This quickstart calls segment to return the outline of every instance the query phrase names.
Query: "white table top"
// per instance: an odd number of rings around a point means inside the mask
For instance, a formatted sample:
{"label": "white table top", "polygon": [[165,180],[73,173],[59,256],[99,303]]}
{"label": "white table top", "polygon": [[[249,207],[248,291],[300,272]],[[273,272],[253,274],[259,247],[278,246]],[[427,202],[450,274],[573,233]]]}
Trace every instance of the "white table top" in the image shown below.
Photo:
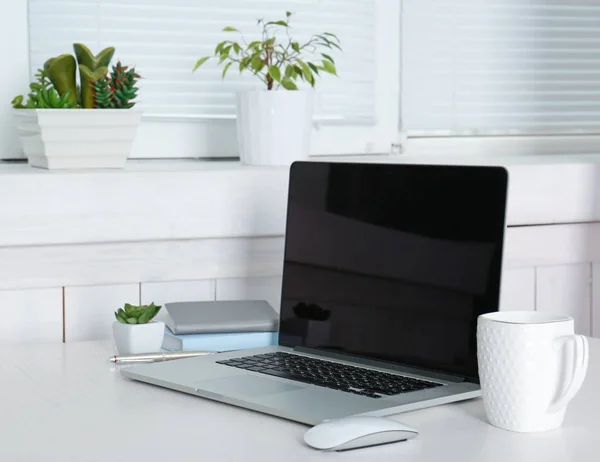
{"label": "white table top", "polygon": [[304,445],[302,438],[307,426],[122,378],[117,367],[106,361],[114,351],[111,342],[100,342],[4,347],[0,367],[0,460],[13,462],[172,461],[221,461],[299,462],[343,460],[353,461],[436,462],[444,461],[479,462],[533,461],[558,462],[597,460],[600,454],[600,339],[590,341],[591,355],[588,376],[581,391],[570,405],[562,430],[531,435],[512,433],[494,428],[486,423],[480,399],[402,414],[392,417],[420,430],[420,435],[412,441],[342,453],[321,453]]}

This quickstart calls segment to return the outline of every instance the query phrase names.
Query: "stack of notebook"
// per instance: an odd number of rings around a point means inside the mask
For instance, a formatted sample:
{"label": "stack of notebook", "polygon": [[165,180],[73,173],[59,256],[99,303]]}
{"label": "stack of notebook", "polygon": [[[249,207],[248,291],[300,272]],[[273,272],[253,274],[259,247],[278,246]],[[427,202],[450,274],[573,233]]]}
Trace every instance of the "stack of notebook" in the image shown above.
{"label": "stack of notebook", "polygon": [[278,327],[279,321],[277,313],[266,301],[211,301],[209,302],[187,302],[165,303],[159,319],[166,323],[163,349],[173,351],[205,350],[214,351],[229,351],[241,349],[261,347],[278,344]]}

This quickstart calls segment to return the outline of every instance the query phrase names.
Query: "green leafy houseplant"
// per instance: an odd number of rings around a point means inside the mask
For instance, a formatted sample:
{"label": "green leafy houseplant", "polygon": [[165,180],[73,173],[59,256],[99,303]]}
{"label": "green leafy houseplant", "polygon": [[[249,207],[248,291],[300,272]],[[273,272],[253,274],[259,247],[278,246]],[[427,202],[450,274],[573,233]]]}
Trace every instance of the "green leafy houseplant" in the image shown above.
{"label": "green leafy houseplant", "polygon": [[[30,92],[26,101],[23,95],[16,96],[12,101],[13,107],[19,109],[74,108],[97,109],[110,108],[132,108],[136,103],[132,101],[137,97],[137,82],[140,77],[136,72],[134,68],[130,69],[118,62],[109,74],[109,64],[115,52],[113,47],[106,48],[95,56],[84,44],[76,43],[73,46],[75,55],[65,54],[50,58],[45,62],[43,68],[38,70],[35,81],[30,84]],[[76,73],[78,67],[80,80],[78,85]]]}
{"label": "green leafy houseplant", "polygon": [[[241,36],[239,41],[225,40],[217,44],[213,55],[200,58],[196,63],[193,69],[195,71],[211,58],[218,59],[218,64],[223,65],[222,76],[224,78],[230,67],[235,65],[240,73],[250,72],[262,81],[266,85],[267,91],[282,87],[287,90],[298,90],[298,80],[307,82],[311,87],[315,87],[316,77],[322,72],[337,75],[334,58],[321,50],[341,50],[340,42],[337,36],[330,32],[314,35],[308,40],[302,43],[293,39],[290,35],[290,23],[293,13],[287,11],[285,20],[270,21],[258,20],[257,24],[261,29],[261,39],[248,43],[244,36],[238,29],[228,26],[223,31],[237,33]],[[285,32],[285,37],[282,42],[278,38],[277,32]]]}
{"label": "green leafy houseplant", "polygon": [[153,303],[146,305],[141,305],[137,306],[126,303],[123,308],[119,308],[119,310],[114,313],[117,321],[123,324],[147,324],[157,315],[161,308]]}

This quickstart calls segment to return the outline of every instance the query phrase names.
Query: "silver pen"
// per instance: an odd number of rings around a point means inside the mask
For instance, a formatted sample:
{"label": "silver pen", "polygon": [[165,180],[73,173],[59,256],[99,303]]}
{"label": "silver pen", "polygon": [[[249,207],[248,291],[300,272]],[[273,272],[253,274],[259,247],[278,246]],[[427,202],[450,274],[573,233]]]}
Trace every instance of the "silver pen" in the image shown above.
{"label": "silver pen", "polygon": [[217,353],[213,351],[183,351],[179,352],[169,352],[149,353],[126,355],[119,356],[117,355],[109,357],[109,361],[115,363],[126,363],[149,362],[156,362],[188,358],[212,354]]}

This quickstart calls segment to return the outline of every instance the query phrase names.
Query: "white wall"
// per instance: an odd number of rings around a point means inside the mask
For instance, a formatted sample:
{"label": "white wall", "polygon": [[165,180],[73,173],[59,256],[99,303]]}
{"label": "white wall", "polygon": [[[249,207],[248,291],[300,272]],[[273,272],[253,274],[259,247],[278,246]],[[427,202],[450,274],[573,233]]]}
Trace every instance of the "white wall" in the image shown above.
{"label": "white wall", "polygon": [[20,145],[16,133],[16,129],[11,112],[12,108],[10,103],[15,96],[19,94],[25,95],[28,90],[29,78],[29,57],[27,11],[27,0],[12,0],[2,2],[0,9],[0,54],[2,58],[3,68],[0,74],[0,159],[20,157]]}
{"label": "white wall", "polygon": [[[61,342],[63,338],[68,341],[110,338],[114,311],[125,303],[201,300],[254,299],[266,300],[278,311],[280,303],[283,237],[259,238],[261,244],[257,246],[257,238],[155,242],[147,243],[86,244],[60,247],[62,261],[46,260],[48,254],[26,247],[14,248],[2,257],[3,266],[19,265],[34,274],[39,267],[46,276],[29,278],[26,271],[15,274],[12,283],[20,288],[0,290],[0,309],[3,321],[0,331],[0,343],[15,343],[37,341]],[[501,310],[543,310],[573,315],[578,332],[600,337],[600,223],[508,228],[506,241]]]}
{"label": "white wall", "polygon": [[[190,163],[161,163],[154,167],[143,164],[114,172],[49,172],[14,166],[0,167],[0,197],[11,198],[0,203],[0,303],[6,315],[4,329],[13,332],[34,331],[34,336],[7,336],[7,341],[38,339],[63,339],[55,330],[64,326],[66,341],[108,336],[113,311],[125,302],[138,300],[163,302],[175,298],[213,299],[259,297],[279,306],[283,252],[288,170],[276,168],[248,168],[236,164]],[[600,205],[598,189],[600,167],[597,161],[567,158],[553,162],[506,163],[510,179],[504,287],[502,309],[542,309],[574,314],[579,331],[600,335],[598,273],[600,262]],[[33,303],[44,304],[42,322],[31,329],[23,328],[23,313]],[[52,297],[45,300],[40,289],[51,289]]]}

